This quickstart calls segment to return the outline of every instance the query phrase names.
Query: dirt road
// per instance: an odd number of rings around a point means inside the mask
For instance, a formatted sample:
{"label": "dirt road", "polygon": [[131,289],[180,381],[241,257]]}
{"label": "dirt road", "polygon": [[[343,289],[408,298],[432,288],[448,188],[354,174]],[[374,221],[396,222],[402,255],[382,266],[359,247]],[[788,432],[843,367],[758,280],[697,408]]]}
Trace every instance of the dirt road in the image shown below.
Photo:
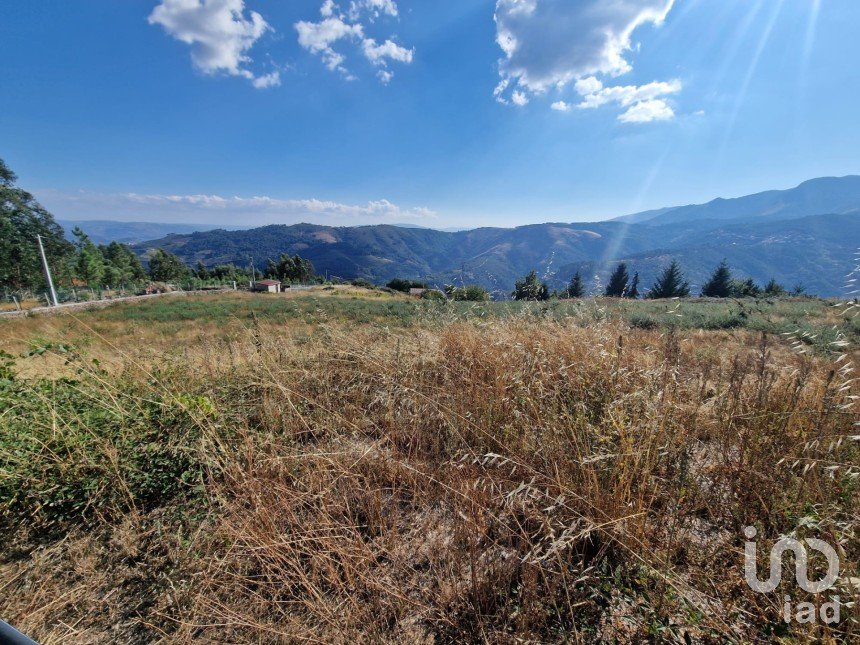
{"label": "dirt road", "polygon": [[121,302],[140,301],[153,298],[172,296],[183,296],[208,293],[215,293],[223,291],[231,291],[231,289],[220,289],[222,290],[184,291],[179,291],[157,294],[120,297],[108,299],[73,303],[65,303],[55,307],[49,307],[45,306],[17,311],[10,311],[0,312],[0,317],[9,317],[24,316],[30,314],[39,314],[52,315],[74,310],[93,309],[105,307]]}

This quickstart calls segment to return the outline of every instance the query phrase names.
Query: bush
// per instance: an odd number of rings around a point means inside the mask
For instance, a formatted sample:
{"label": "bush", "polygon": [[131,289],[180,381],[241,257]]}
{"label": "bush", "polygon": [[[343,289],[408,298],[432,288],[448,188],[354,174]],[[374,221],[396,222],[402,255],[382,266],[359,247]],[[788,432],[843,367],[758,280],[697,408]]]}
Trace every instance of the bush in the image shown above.
{"label": "bush", "polygon": [[738,298],[756,298],[761,296],[762,290],[750,277],[746,279],[736,279],[731,282],[731,296]]}
{"label": "bush", "polygon": [[629,322],[630,326],[637,329],[652,330],[659,327],[659,323],[652,318],[646,315],[637,315],[630,316]]}
{"label": "bush", "polygon": [[421,299],[425,300],[438,301],[447,301],[445,294],[438,290],[434,289],[428,289],[421,295]]}
{"label": "bush", "polygon": [[53,534],[71,525],[118,517],[132,508],[143,511],[161,506],[180,495],[192,496],[203,478],[204,468],[196,446],[201,433],[195,420],[215,412],[213,405],[204,397],[165,397],[151,394],[141,397],[139,385],[120,381],[113,387],[103,382],[104,373],[88,369],[80,379],[39,380],[31,381],[0,379],[0,407],[9,411],[0,428],[0,534],[26,522]]}
{"label": "bush", "polygon": [[426,283],[407,279],[395,278],[389,282],[386,286],[391,289],[409,294],[411,288],[417,288],[426,289],[427,287]]}
{"label": "bush", "polygon": [[446,288],[446,292],[449,298],[455,301],[485,302],[490,300],[490,294],[482,287],[478,285],[469,285],[462,287],[456,287],[450,286]]}
{"label": "bush", "polygon": [[549,299],[549,292],[547,284],[539,280],[535,271],[533,270],[521,279],[516,281],[514,292],[512,294],[513,300],[540,301],[544,301]]}
{"label": "bush", "polygon": [[707,319],[701,322],[699,328],[707,330],[724,330],[738,328],[742,328],[746,326],[748,321],[748,316],[742,312],[740,313],[732,313]]}

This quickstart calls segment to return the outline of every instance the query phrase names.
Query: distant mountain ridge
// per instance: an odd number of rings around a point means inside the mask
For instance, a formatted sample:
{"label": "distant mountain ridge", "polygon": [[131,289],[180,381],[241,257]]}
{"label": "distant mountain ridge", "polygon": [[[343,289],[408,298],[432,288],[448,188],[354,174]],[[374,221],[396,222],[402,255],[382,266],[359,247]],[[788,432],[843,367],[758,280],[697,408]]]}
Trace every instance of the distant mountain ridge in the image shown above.
{"label": "distant mountain ridge", "polygon": [[286,252],[311,259],[319,273],[346,279],[363,278],[382,283],[396,277],[426,280],[435,285],[478,282],[500,296],[509,294],[516,279],[534,268],[556,289],[565,285],[575,271],[581,270],[594,291],[600,287],[614,264],[624,259],[648,287],[671,257],[680,260],[693,287],[700,286],[718,263],[725,258],[738,276],[751,277],[762,284],[773,277],[789,288],[801,283],[812,293],[828,296],[841,294],[845,275],[853,268],[852,259],[860,243],[860,176],[809,181],[790,191],[775,191],[702,205],[652,210],[642,222],[629,219],[587,223],[549,223],[512,228],[483,228],[453,232],[387,225],[336,227],[303,224],[234,231],[217,230],[170,236],[135,246],[141,256],[159,247],[177,254],[190,264],[201,261],[210,266],[230,262],[247,266],[252,257],[258,267]]}
{"label": "distant mountain ridge", "polygon": [[[58,220],[58,224],[62,226],[68,239],[72,240],[72,230],[76,227],[80,227],[97,245],[114,241],[131,244],[162,237],[172,234],[187,234],[196,232],[212,230],[219,227],[214,225],[174,223],[137,222],[126,222],[110,220]],[[237,230],[237,227],[221,227],[230,230]]]}
{"label": "distant mountain ridge", "polygon": [[[851,259],[860,244],[860,214],[828,214],[785,220],[739,223],[733,220],[695,230],[677,231],[678,224],[651,227],[657,241],[662,237],[664,242],[653,249],[617,257],[618,261],[626,261],[632,270],[639,271],[646,285],[650,285],[661,269],[674,258],[682,264],[696,294],[719,262],[726,259],[736,275],[754,278],[760,285],[774,277],[788,289],[802,284],[810,293],[825,296],[843,295],[846,274],[854,267]],[[571,274],[579,269],[585,275],[597,273],[604,281],[609,267],[591,262],[579,262],[561,267],[560,274]]]}
{"label": "distant mountain ridge", "polygon": [[619,217],[614,220],[635,223],[648,223],[654,225],[677,223],[691,223],[695,221],[764,218],[784,220],[828,213],[841,214],[860,212],[860,176],[850,176],[841,177],[826,177],[809,180],[792,189],[767,191],[743,197],[728,199],[718,198],[705,204],[671,207]]}

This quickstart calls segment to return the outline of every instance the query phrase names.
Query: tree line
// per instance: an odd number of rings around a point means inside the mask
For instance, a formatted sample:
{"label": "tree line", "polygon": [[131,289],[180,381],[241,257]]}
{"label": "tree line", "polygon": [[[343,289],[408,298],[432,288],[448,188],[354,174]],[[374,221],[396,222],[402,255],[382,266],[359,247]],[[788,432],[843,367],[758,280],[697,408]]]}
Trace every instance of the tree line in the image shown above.
{"label": "tree line", "polygon": [[17,290],[43,286],[44,282],[36,237],[41,236],[48,261],[60,278],[71,279],[72,267],[68,261],[74,247],[64,237],[62,228],[55,222],[53,217],[27,192],[16,185],[17,177],[0,158],[0,286]]}
{"label": "tree line", "polygon": [[66,239],[62,228],[48,211],[38,203],[32,195],[17,185],[17,177],[4,161],[0,158],[0,287],[17,291],[41,289],[47,287],[39,252],[37,237],[41,237],[47,261],[57,285],[66,287],[134,284],[146,279],[147,275],[138,257],[127,245],[116,242],[96,245],[79,227],[73,230],[73,242]]}
{"label": "tree line", "polygon": [[243,283],[262,278],[277,280],[286,283],[311,283],[319,280],[312,262],[297,255],[282,254],[277,261],[267,258],[265,267],[262,271],[255,267],[241,267],[232,263],[215,265],[211,268],[199,260],[193,269],[186,265],[180,257],[163,249],[157,249],[149,256],[149,280],[160,282],[180,282],[194,280],[228,283],[232,282]]}
{"label": "tree line", "polygon": [[[758,286],[752,278],[735,278],[724,259],[713,272],[701,290],[701,297],[723,298],[799,296],[806,294],[803,285],[798,285],[789,290],[772,278],[765,286]],[[513,300],[542,301],[552,298],[573,299],[586,297],[586,287],[580,271],[576,272],[564,290],[551,292],[547,284],[538,278],[536,271],[532,271],[516,282],[512,296]],[[645,299],[687,298],[691,296],[691,288],[677,260],[672,260],[663,270],[650,289],[643,294]],[[612,273],[602,295],[613,298],[636,299],[641,298],[639,272],[634,272],[631,278],[626,262],[620,262]]]}
{"label": "tree line", "polygon": [[13,291],[40,290],[47,287],[38,247],[37,236],[41,237],[46,257],[56,284],[60,287],[90,287],[94,288],[132,286],[147,282],[184,282],[193,280],[227,282],[245,282],[260,276],[293,283],[308,282],[317,279],[313,264],[300,256],[284,254],[277,260],[267,259],[266,268],[261,272],[254,268],[239,267],[234,264],[220,264],[210,268],[199,260],[192,270],[180,257],[163,249],[156,249],[149,256],[147,269],[130,246],[115,241],[108,244],[95,244],[79,226],[72,230],[72,242],[66,239],[63,229],[55,220],[52,214],[39,204],[32,195],[17,185],[17,176],[0,158],[0,288]]}

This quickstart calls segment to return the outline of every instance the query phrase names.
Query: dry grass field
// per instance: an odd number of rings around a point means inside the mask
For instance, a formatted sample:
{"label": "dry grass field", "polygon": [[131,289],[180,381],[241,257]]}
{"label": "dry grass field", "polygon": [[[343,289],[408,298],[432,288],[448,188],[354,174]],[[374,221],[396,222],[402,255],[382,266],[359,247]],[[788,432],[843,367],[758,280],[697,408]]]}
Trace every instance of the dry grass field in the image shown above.
{"label": "dry grass field", "polygon": [[[860,449],[857,318],[825,301],[499,303],[484,304],[419,302],[381,291],[321,288],[287,296],[219,295],[162,299],[70,315],[0,320],[0,616],[43,643],[351,643],[857,642],[860,592]],[[783,622],[783,600],[824,602],[798,588],[790,574],[772,594],[755,593],[743,579],[746,526],[758,528],[761,578],[770,544],[781,536],[820,538],[837,548],[842,568],[834,590],[842,604],[839,624]]]}

